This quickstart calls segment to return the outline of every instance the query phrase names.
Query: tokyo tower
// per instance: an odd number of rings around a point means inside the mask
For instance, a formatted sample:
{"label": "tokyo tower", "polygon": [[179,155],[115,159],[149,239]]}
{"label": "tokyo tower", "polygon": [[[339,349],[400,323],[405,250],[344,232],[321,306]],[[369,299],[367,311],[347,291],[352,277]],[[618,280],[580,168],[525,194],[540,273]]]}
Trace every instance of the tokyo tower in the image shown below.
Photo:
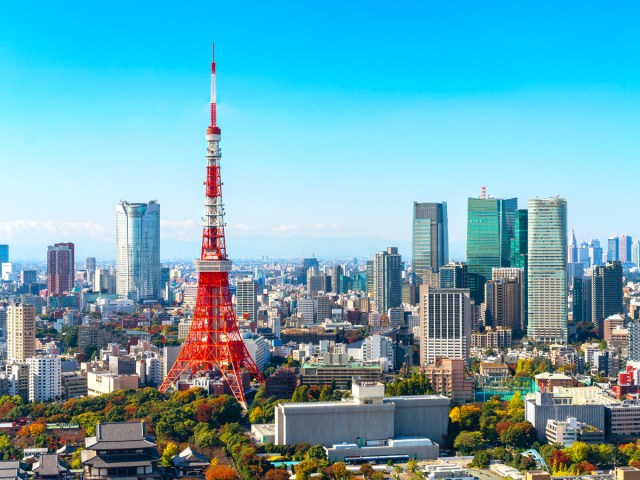
{"label": "tokyo tower", "polygon": [[224,212],[222,198],[220,169],[221,153],[220,147],[221,131],[217,125],[216,112],[216,66],[212,53],[211,82],[210,124],[206,131],[207,150],[206,157],[207,164],[206,173],[202,244],[200,259],[193,263],[199,275],[196,304],[189,333],[175,363],[164,380],[159,390],[163,392],[174,386],[181,376],[195,375],[207,372],[219,372],[227,383],[237,401],[246,408],[245,394],[242,379],[243,370],[250,373],[259,381],[264,381],[264,377],[249,354],[240,334],[232,305],[229,283],[229,274],[231,263],[227,256],[224,229]]}

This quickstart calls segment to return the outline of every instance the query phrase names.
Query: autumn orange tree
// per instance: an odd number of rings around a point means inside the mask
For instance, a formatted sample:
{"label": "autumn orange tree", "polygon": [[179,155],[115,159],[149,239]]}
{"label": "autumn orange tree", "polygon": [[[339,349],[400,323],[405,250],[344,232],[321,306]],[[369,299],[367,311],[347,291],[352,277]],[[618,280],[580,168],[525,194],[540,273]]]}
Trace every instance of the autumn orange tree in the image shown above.
{"label": "autumn orange tree", "polygon": [[223,465],[213,465],[207,469],[206,476],[205,475],[206,480],[239,480],[239,476],[235,470],[230,467]]}

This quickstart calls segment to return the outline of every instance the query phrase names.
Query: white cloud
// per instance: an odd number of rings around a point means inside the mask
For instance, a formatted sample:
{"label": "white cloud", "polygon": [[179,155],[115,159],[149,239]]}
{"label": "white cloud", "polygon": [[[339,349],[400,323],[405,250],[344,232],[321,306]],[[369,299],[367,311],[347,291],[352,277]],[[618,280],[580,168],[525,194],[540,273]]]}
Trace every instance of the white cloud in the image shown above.
{"label": "white cloud", "polygon": [[70,237],[79,234],[83,234],[95,238],[100,238],[105,236],[107,229],[102,225],[90,222],[57,222],[49,221],[43,222],[30,220],[18,220],[7,222],[0,222],[0,235],[8,240],[15,240],[27,236],[36,235],[40,236],[44,233]]}

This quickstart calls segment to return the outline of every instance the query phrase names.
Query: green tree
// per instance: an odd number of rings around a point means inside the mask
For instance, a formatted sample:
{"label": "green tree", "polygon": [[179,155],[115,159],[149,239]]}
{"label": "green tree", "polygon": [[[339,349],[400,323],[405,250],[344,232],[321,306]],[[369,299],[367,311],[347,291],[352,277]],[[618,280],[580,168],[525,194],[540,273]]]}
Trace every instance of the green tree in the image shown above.
{"label": "green tree", "polygon": [[488,468],[490,463],[490,459],[487,451],[483,450],[476,453],[472,461],[471,465],[478,468],[484,469]]}
{"label": "green tree", "polygon": [[177,444],[173,442],[168,442],[163,452],[161,461],[162,465],[167,466],[172,466],[171,459],[180,452],[179,451]]}
{"label": "green tree", "polygon": [[480,432],[474,431],[472,432],[468,431],[462,431],[456,438],[453,445],[455,448],[465,455],[468,455],[474,452],[482,446],[483,440]]}
{"label": "green tree", "polygon": [[513,421],[519,422],[520,421],[524,421],[524,403],[520,393],[520,391],[516,391],[509,401],[507,409],[509,418]]}
{"label": "green tree", "polygon": [[333,466],[333,476],[335,480],[345,480],[347,479],[349,475],[349,471],[347,470],[346,465],[342,462],[336,462]]}
{"label": "green tree", "polygon": [[565,450],[565,452],[569,457],[573,463],[578,463],[586,461],[589,455],[590,451],[590,446],[584,442],[576,441],[573,445]]}
{"label": "green tree", "polygon": [[365,479],[370,480],[375,472],[371,464],[367,463],[366,463],[362,465],[361,466],[359,470]]}
{"label": "green tree", "polygon": [[304,402],[309,402],[309,387],[306,385],[302,385],[297,387],[296,388],[292,396],[291,401],[295,403]]}

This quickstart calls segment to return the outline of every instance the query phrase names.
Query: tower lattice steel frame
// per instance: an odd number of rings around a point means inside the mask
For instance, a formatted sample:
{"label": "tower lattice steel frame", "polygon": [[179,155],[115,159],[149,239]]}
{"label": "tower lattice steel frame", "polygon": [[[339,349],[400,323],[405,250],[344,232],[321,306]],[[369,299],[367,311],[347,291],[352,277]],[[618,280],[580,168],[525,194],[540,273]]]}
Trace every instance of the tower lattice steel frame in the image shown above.
{"label": "tower lattice steel frame", "polygon": [[195,261],[194,265],[199,275],[196,304],[189,333],[175,363],[160,387],[161,392],[167,391],[183,375],[190,375],[210,371],[219,371],[227,383],[236,399],[246,408],[245,394],[242,381],[243,369],[260,381],[264,381],[264,377],[249,354],[240,334],[232,304],[229,286],[229,274],[231,263],[227,256],[224,229],[224,212],[222,198],[220,169],[221,153],[220,147],[221,129],[217,126],[216,111],[216,68],[212,53],[211,81],[210,126],[206,129],[207,151],[207,160],[202,245],[200,260]]}

